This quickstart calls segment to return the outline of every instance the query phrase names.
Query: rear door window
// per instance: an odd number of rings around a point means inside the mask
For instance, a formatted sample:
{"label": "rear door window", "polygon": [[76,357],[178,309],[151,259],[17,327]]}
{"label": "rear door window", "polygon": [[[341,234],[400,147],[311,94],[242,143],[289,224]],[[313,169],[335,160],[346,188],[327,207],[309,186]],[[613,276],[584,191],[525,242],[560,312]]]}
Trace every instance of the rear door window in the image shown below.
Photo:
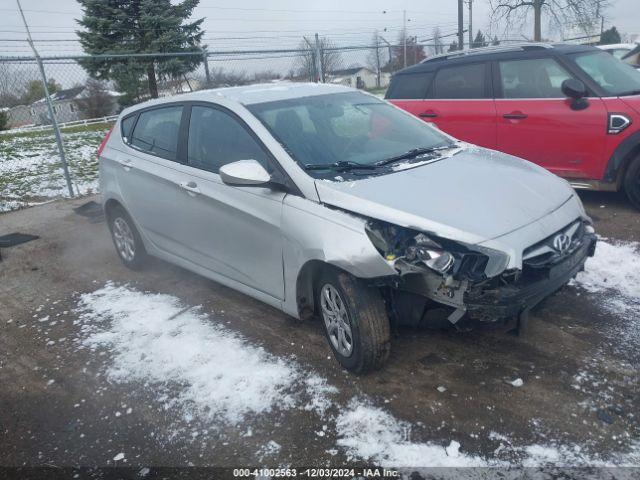
{"label": "rear door window", "polygon": [[433,98],[438,99],[482,99],[487,97],[486,92],[487,77],[486,72],[487,67],[485,63],[478,63],[476,64],[464,65],[452,67],[444,67],[439,70],[434,81]]}
{"label": "rear door window", "polygon": [[394,78],[386,97],[388,99],[424,99],[429,88],[433,80],[434,75],[432,71],[427,73],[418,73],[414,74],[398,75]]}
{"label": "rear door window", "polygon": [[170,106],[145,111],[141,112],[132,134],[130,144],[135,147],[147,153],[169,160],[176,161],[177,157],[178,140],[183,106]]}
{"label": "rear door window", "polygon": [[503,94],[503,98],[565,98],[560,88],[563,82],[572,76],[554,58],[541,58],[520,60],[500,61],[499,66],[500,80]]}

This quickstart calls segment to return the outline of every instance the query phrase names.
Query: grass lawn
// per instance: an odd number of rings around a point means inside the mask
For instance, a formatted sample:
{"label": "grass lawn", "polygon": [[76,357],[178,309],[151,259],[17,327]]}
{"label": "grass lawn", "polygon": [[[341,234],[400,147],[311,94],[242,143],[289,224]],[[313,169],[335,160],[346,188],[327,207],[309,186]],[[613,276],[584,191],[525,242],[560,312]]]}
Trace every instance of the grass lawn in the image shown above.
{"label": "grass lawn", "polygon": [[[63,174],[55,137],[52,130],[43,132],[25,132],[13,134],[0,134],[0,213],[37,204],[63,196],[69,196]],[[96,150],[111,125],[105,123],[83,126],[76,126],[61,130],[73,185],[75,195],[92,193],[97,190],[98,167]]]}

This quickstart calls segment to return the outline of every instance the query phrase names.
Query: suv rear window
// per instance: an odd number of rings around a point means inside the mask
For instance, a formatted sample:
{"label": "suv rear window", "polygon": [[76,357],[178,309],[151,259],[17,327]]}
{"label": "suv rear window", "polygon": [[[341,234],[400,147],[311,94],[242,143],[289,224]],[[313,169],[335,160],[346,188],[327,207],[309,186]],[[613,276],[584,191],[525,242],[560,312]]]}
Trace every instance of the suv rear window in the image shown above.
{"label": "suv rear window", "polygon": [[401,75],[395,76],[390,87],[386,97],[388,99],[424,99],[433,79],[433,72],[426,73],[421,73]]}
{"label": "suv rear window", "polygon": [[434,83],[434,93],[433,98],[438,99],[479,99],[486,98],[486,64],[482,63],[441,68],[437,74]]}
{"label": "suv rear window", "polygon": [[179,131],[183,107],[181,106],[171,106],[167,107],[157,108],[141,112],[131,137],[131,145],[150,154],[169,160],[175,161],[177,156],[177,151]]}

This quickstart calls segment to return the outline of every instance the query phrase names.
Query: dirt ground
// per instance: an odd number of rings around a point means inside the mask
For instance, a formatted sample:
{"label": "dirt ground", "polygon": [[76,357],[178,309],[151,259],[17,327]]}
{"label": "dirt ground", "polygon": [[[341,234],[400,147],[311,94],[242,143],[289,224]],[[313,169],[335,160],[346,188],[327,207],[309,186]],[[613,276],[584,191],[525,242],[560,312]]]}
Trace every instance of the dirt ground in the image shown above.
{"label": "dirt ground", "polygon": [[[254,434],[248,438],[238,426],[203,425],[198,439],[181,429],[183,421],[173,410],[161,407],[149,385],[114,383],[104,376],[109,357],[78,349],[71,340],[79,334],[73,317],[79,293],[95,291],[109,281],[142,290],[174,295],[187,305],[201,305],[214,321],[220,321],[276,356],[289,357],[320,374],[340,390],[332,409],[337,410],[359,395],[365,395],[400,419],[412,424],[411,439],[446,444],[455,439],[467,453],[492,457],[499,443],[492,431],[508,436],[512,444],[529,445],[549,442],[576,445],[596,456],[627,451],[640,438],[639,345],[620,347],[617,325],[625,318],[598,307],[601,299],[571,285],[550,299],[533,314],[527,334],[523,338],[483,329],[467,333],[403,329],[393,340],[391,357],[385,370],[359,378],[344,372],[332,358],[319,322],[301,323],[249,297],[164,262],[154,261],[142,272],[132,272],[120,264],[104,222],[92,222],[71,210],[92,198],[84,197],[0,215],[0,234],[17,231],[39,235],[41,239],[2,251],[0,271],[0,465],[111,465],[117,452],[126,451],[129,465],[183,466],[188,465],[345,465],[349,460],[343,450],[335,449],[338,433],[330,427],[324,436],[314,434],[322,422],[315,413],[299,409],[251,418]],[[619,195],[590,193],[582,197],[600,236],[621,240],[640,240],[640,215]],[[43,312],[62,320],[43,333],[32,327],[40,305],[46,305]],[[256,452],[271,439],[283,446],[277,456],[262,458]],[[136,406],[129,416],[113,416],[124,404]],[[516,389],[506,381],[522,377],[525,385]],[[575,387],[577,376],[588,379]],[[48,338],[64,339],[50,346]]]}

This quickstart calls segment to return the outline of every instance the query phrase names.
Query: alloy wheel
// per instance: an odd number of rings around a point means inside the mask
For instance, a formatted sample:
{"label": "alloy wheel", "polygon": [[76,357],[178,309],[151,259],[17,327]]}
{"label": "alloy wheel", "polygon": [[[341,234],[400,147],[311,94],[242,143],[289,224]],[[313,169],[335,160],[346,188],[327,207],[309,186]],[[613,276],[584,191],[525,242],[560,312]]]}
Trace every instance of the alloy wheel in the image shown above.
{"label": "alloy wheel", "polygon": [[135,239],[131,228],[126,220],[118,216],[113,223],[113,234],[116,246],[118,252],[125,261],[129,262],[133,261],[135,254]]}
{"label": "alloy wheel", "polygon": [[323,320],[325,324],[328,336],[333,346],[339,353],[345,357],[349,357],[353,352],[353,337],[348,313],[345,304],[336,288],[329,284],[325,284],[320,291],[320,301]]}

